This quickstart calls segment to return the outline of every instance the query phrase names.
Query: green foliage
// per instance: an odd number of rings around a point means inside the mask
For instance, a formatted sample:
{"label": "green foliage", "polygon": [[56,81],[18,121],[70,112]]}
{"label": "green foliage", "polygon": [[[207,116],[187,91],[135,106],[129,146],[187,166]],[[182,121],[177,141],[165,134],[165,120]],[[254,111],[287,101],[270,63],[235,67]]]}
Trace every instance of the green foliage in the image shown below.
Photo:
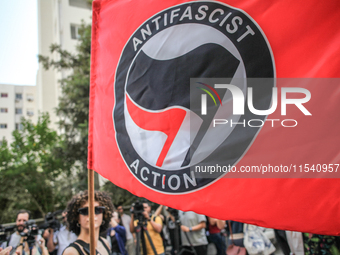
{"label": "green foliage", "polygon": [[66,194],[55,186],[60,180],[61,173],[70,177],[71,165],[63,159],[63,153],[65,146],[63,137],[59,135],[48,127],[50,122],[48,114],[44,114],[39,117],[36,126],[30,120],[22,119],[22,130],[17,130],[13,132],[14,139],[10,148],[5,141],[0,148],[0,204],[2,205],[0,209],[0,222],[13,221],[17,210],[24,208],[31,211],[33,217],[43,217],[47,212],[56,210],[58,206],[63,207],[72,194]]}
{"label": "green foliage", "polygon": [[130,206],[134,201],[135,203],[137,199],[138,198],[129,192],[129,191],[122,189],[119,187],[110,182],[107,182],[102,188],[102,189],[110,194],[112,198],[112,202],[115,206],[116,207],[120,205],[126,206]]}
{"label": "green foliage", "polygon": [[[91,45],[91,26],[83,23],[78,31],[80,36],[75,55],[64,50],[58,45],[54,44],[50,46],[51,53],[58,56],[57,61],[46,56],[38,55],[39,61],[45,69],[54,68],[70,75],[60,80],[62,95],[59,99],[59,104],[56,110],[59,118],[58,124],[63,135],[59,136],[56,132],[48,128],[49,118],[46,114],[39,117],[37,125],[33,125],[30,121],[23,120],[23,130],[13,132],[14,140],[10,148],[5,140],[1,145],[0,150],[0,223],[13,222],[18,209],[30,209],[33,218],[43,217],[47,212],[65,208],[67,202],[75,192],[87,189],[87,163],[88,129],[90,73]],[[130,193],[108,182],[103,188],[110,193],[115,204],[130,205],[136,198]],[[99,189],[98,183],[95,188]],[[92,0],[87,0],[90,4]]]}
{"label": "green foliage", "polygon": [[60,70],[67,70],[72,74],[60,81],[62,91],[62,95],[59,99],[59,104],[57,108],[57,114],[60,118],[59,125],[66,138],[66,145],[64,149],[64,159],[71,164],[76,164],[79,166],[77,191],[87,189],[87,155],[88,133],[89,98],[90,61],[91,47],[91,26],[83,23],[79,30],[80,39],[76,49],[78,54],[72,54],[64,50],[58,45],[51,45],[50,49],[52,53],[56,53],[59,55],[58,62],[45,56],[39,56],[39,60],[46,69],[53,68]]}
{"label": "green foliage", "polygon": [[[57,61],[44,56],[39,56],[39,60],[46,69],[53,68],[59,70],[65,70],[71,74],[60,81],[62,91],[62,95],[59,99],[59,104],[57,108],[57,115],[60,117],[59,126],[65,136],[65,145],[63,159],[69,163],[77,165],[79,169],[77,176],[77,181],[78,185],[74,187],[76,191],[87,189],[87,159],[88,137],[89,94],[90,82],[91,39],[91,26],[82,23],[79,32],[80,38],[76,50],[77,54],[72,54],[64,50],[58,45],[51,45],[50,49],[51,53],[55,53],[59,56]],[[127,191],[120,188],[111,183],[108,183],[102,188],[112,194],[114,204],[130,204],[136,199],[133,195]],[[95,174],[95,188],[99,189],[98,178]]]}
{"label": "green foliage", "polygon": [[8,144],[6,140],[4,138],[0,146],[0,170],[3,169],[8,169],[10,161],[11,161],[12,155],[8,147]]}

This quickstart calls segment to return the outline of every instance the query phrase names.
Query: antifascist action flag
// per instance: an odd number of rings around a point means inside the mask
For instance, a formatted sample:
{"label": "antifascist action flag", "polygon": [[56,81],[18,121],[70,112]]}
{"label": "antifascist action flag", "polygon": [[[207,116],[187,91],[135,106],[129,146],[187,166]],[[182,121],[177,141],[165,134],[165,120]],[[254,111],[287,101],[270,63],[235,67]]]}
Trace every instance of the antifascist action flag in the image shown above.
{"label": "antifascist action flag", "polygon": [[340,7],[337,0],[323,1],[312,0],[307,3],[287,0],[270,1],[246,0],[196,1],[174,0],[161,1],[151,0],[120,1],[94,0],[93,7],[89,141],[88,167],[114,183],[138,196],[184,211],[190,210],[216,218],[233,220],[271,228],[330,235],[340,235],[340,187],[339,182],[340,142],[340,84],[338,79],[340,68],[340,30],[336,28],[340,15]]}

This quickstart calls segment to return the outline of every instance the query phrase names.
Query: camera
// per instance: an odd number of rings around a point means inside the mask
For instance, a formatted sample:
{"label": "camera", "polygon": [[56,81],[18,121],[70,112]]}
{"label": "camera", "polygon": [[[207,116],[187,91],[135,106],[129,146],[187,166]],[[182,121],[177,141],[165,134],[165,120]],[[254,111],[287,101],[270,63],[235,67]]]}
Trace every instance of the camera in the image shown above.
{"label": "camera", "polygon": [[173,217],[177,220],[179,218],[179,214],[177,209],[172,208],[168,207],[167,210],[172,216],[175,216]]}
{"label": "camera", "polygon": [[133,210],[131,210],[131,213],[135,216],[133,217],[141,222],[145,220],[146,220],[143,214],[144,210],[143,203],[138,200],[136,202],[132,204]]}
{"label": "camera", "polygon": [[60,223],[58,219],[57,220],[57,215],[60,214],[61,214],[62,210],[59,210],[55,212],[48,212],[45,217],[45,222],[41,225],[40,226],[41,229],[45,229],[50,228],[56,231],[60,229]]}
{"label": "camera", "polygon": [[4,228],[1,224],[0,226],[0,245],[3,242],[7,241],[7,236],[9,233],[14,231],[15,230],[15,226],[5,227]]}
{"label": "camera", "polygon": [[26,232],[21,232],[20,235],[25,238],[24,240],[31,246],[35,243],[36,239],[35,237],[38,235],[38,231],[39,229],[34,220],[30,220],[26,222],[26,226],[25,229],[29,230]]}

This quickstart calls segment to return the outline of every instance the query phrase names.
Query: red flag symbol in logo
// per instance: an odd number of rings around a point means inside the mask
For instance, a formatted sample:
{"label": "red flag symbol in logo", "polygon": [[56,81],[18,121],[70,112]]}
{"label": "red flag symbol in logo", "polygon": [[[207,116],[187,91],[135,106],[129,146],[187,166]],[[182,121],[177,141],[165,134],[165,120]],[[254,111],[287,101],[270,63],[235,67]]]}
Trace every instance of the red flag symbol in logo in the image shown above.
{"label": "red flag symbol in logo", "polygon": [[156,166],[162,167],[165,158],[184,120],[187,113],[186,111],[180,108],[172,108],[157,112],[144,110],[137,106],[130,98],[126,93],[126,102],[129,114],[137,126],[145,130],[154,131],[159,131],[164,133],[167,137],[163,147],[156,162]]}

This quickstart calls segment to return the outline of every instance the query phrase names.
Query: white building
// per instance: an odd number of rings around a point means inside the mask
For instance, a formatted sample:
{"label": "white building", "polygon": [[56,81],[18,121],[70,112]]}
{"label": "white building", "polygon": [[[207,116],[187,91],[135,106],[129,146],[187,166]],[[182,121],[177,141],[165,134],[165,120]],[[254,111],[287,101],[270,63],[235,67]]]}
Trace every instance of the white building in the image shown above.
{"label": "white building", "polygon": [[37,107],[36,86],[24,86],[8,85],[0,84],[0,142],[5,138],[10,144],[13,140],[12,135],[13,130],[21,129],[21,118],[23,117],[30,120],[34,123],[38,122],[37,121]]}
{"label": "white building", "polygon": [[[74,53],[78,42],[78,30],[83,20],[86,24],[90,24],[92,12],[87,0],[38,0],[38,35],[39,55],[48,56],[54,60],[58,60],[58,55],[49,53],[51,44],[56,44],[61,45],[62,49]],[[51,121],[51,128],[57,129],[56,123],[58,120],[54,109],[58,106],[58,100],[61,95],[61,92],[59,80],[66,77],[69,73],[63,72],[57,70],[49,69],[47,72],[40,63],[37,78],[38,108],[40,112],[49,112]]]}

